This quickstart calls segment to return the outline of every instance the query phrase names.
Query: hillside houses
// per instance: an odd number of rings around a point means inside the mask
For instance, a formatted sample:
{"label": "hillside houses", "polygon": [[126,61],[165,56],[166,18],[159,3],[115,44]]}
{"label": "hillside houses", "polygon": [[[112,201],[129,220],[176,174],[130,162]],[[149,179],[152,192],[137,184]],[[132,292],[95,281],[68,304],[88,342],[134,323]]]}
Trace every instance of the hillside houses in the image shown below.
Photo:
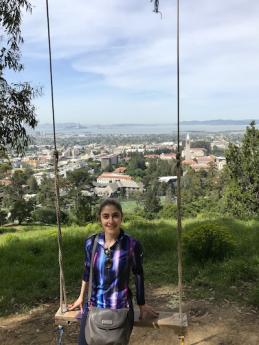
{"label": "hillside houses", "polygon": [[159,154],[148,154],[144,155],[144,158],[149,159],[156,159],[169,160],[176,159],[176,154],[174,153],[163,153]]}
{"label": "hillside houses", "polygon": [[97,177],[97,182],[94,189],[95,194],[99,196],[112,197],[120,195],[126,196],[126,197],[133,193],[138,192],[143,192],[143,184],[135,182],[131,176],[115,172],[110,173],[103,173]]}
{"label": "hillside houses", "polygon": [[[68,141],[64,144],[58,146],[59,156],[59,173],[62,177],[66,178],[71,171],[82,168],[87,170],[90,175],[94,175],[104,171],[115,169],[112,173],[104,172],[97,177],[96,184],[92,189],[98,195],[105,195],[109,196],[119,194],[129,195],[131,193],[144,191],[141,183],[137,182],[130,176],[126,174],[128,163],[134,155],[131,153],[138,153],[144,157],[146,168],[150,163],[150,159],[158,159],[158,164],[160,164],[159,160],[166,160],[170,163],[175,164],[176,156],[175,151],[177,147],[174,141],[135,143],[127,143],[118,145],[99,143],[89,143],[85,145],[79,145],[76,140],[74,145],[69,145]],[[31,168],[39,186],[44,177],[50,178],[54,178],[53,153],[53,145],[42,144],[40,145],[30,145],[28,154],[22,157],[10,156],[10,160],[13,169],[20,169]],[[196,171],[203,169],[208,170],[212,165],[219,170],[223,169],[226,162],[224,157],[219,157],[208,154],[205,148],[201,147],[195,148],[191,147],[192,142],[188,133],[185,143],[186,144],[182,151],[182,163],[185,167],[189,166]],[[228,143],[222,136],[212,136],[211,147],[225,148]],[[0,184],[5,186],[11,183],[9,178],[2,178]],[[122,166],[116,168],[121,161]]]}

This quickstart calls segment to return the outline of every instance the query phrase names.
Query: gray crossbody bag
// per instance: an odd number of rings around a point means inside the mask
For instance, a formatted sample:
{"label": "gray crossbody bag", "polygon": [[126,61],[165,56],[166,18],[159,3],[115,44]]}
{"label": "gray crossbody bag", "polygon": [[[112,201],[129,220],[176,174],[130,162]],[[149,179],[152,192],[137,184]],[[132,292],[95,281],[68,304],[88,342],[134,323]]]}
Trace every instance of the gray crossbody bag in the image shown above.
{"label": "gray crossbody bag", "polygon": [[90,270],[89,282],[88,291],[88,306],[89,308],[86,322],[85,331],[85,338],[88,345],[127,345],[129,341],[130,336],[132,329],[132,324],[129,317],[129,308],[115,309],[92,307],[90,303],[92,292],[93,270],[93,263],[98,239],[98,235],[96,235],[94,241],[91,257]]}

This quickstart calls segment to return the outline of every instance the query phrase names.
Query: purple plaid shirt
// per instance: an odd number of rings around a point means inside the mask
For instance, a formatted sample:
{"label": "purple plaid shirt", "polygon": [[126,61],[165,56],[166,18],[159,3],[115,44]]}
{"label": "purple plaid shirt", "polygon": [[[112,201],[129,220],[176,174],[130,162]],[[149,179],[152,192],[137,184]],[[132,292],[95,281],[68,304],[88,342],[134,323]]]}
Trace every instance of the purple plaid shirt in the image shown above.
{"label": "purple plaid shirt", "polygon": [[[129,284],[130,272],[132,271],[135,277],[136,295],[136,300],[138,305],[145,305],[144,288],[143,265],[142,267],[143,256],[142,247],[138,241],[121,230],[118,239],[111,247],[112,268],[105,268],[105,262],[107,258],[104,252],[104,245],[105,243],[104,232],[97,234],[98,238],[93,264],[93,277],[92,288],[91,305],[103,308],[119,309],[129,306],[129,302],[131,298],[131,292],[129,288]],[[85,268],[83,278],[87,283],[89,279],[91,256],[95,235],[93,235],[85,240],[84,251],[85,249]]]}

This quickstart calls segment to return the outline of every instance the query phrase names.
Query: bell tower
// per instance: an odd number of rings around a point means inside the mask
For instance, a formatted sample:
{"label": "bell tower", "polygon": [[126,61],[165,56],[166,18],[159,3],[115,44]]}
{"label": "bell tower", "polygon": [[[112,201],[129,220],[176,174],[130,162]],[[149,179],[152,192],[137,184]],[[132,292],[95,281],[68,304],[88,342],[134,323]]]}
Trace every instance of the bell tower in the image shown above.
{"label": "bell tower", "polygon": [[191,159],[190,144],[190,137],[188,132],[186,138],[185,154],[185,160],[189,160]]}

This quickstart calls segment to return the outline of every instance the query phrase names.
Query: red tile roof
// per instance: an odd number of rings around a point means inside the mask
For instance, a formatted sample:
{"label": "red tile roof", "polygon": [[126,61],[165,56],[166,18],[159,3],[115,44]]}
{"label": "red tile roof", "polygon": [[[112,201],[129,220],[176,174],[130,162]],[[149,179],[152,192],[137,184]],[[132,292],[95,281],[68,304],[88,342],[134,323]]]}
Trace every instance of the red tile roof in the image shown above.
{"label": "red tile roof", "polygon": [[195,164],[195,161],[193,160],[184,160],[183,159],[182,164],[189,165]]}
{"label": "red tile roof", "polygon": [[126,173],[124,172],[128,169],[125,167],[120,167],[116,168],[113,172],[114,173]]}
{"label": "red tile roof", "polygon": [[124,180],[132,180],[132,177],[128,175],[119,174],[113,173],[104,173],[102,174],[96,178],[99,179],[103,179],[101,178],[108,179],[116,179],[121,180],[119,179]]}
{"label": "red tile roof", "polygon": [[162,153],[160,156],[160,158],[165,159],[176,159],[176,154],[175,153],[167,154]]}
{"label": "red tile roof", "polygon": [[143,158],[160,158],[160,155],[156,154],[148,154],[143,156],[145,157]]}
{"label": "red tile roof", "polygon": [[198,157],[196,158],[198,162],[206,162],[215,161],[215,157],[213,156],[201,156],[203,157]]}

